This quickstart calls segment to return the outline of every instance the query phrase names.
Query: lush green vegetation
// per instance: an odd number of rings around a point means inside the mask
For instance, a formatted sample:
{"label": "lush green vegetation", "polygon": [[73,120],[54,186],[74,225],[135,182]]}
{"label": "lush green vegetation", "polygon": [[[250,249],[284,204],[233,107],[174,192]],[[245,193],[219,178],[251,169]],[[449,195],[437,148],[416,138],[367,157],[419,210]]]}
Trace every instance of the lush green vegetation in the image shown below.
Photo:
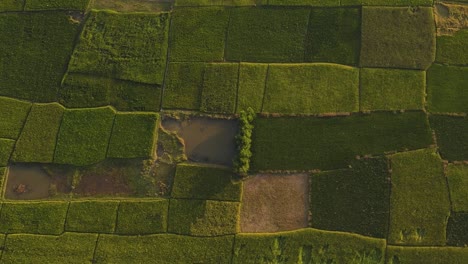
{"label": "lush green vegetation", "polygon": [[210,237],[208,238],[185,236],[169,234],[159,234],[161,235],[139,236],[124,236],[102,235],[100,236],[95,255],[95,263],[213,263],[226,264],[231,263],[231,257],[234,240],[233,236]]}
{"label": "lush green vegetation", "polygon": [[465,44],[468,43],[468,29],[462,29],[452,35],[445,35],[437,37],[437,43],[436,62],[441,63],[453,64],[460,65],[464,65],[468,64],[468,46]]}
{"label": "lush green vegetation", "polygon": [[340,65],[316,63],[318,64],[274,64],[270,65],[266,87],[263,109],[264,112],[281,113],[325,113],[348,112],[358,111],[359,107],[359,69]]}
{"label": "lush green vegetation", "polygon": [[69,57],[72,52],[75,38],[78,33],[79,24],[72,20],[66,12],[38,12],[8,13],[0,14],[0,35],[5,36],[0,43],[0,79],[2,84],[1,95],[34,101],[45,102],[55,101],[56,97]]}
{"label": "lush green vegetation", "polygon": [[449,164],[446,169],[446,176],[448,180],[449,187],[452,207],[453,211],[458,212],[468,212],[468,165],[461,165]]}
{"label": "lush green vegetation", "polygon": [[117,109],[121,111],[159,111],[162,93],[162,88],[157,85],[151,85],[126,81],[118,80],[113,80],[111,84],[112,90],[111,89],[110,100],[112,105]]}
{"label": "lush green vegetation", "polygon": [[110,104],[110,95],[112,83],[112,79],[101,77],[74,73],[70,73],[65,76],[59,91],[59,101],[67,107],[91,107],[104,106]]}
{"label": "lush green vegetation", "polygon": [[56,103],[52,103],[48,104],[33,104],[23,129],[16,144],[14,152],[12,157],[12,161],[17,162],[30,162],[51,163],[53,162],[57,136],[65,109],[60,105]]}
{"label": "lush green vegetation", "polygon": [[308,5],[315,6],[339,6],[340,4],[340,0],[269,0],[269,5],[278,5],[297,6],[304,6]]}
{"label": "lush green vegetation", "polygon": [[170,60],[183,62],[188,61],[222,61],[224,57],[225,37],[229,20],[230,10],[222,8],[187,8],[185,9],[177,9],[173,11],[172,17],[172,23],[170,35]]}
{"label": "lush green vegetation", "polygon": [[243,110],[246,110],[250,107],[257,113],[262,111],[264,91],[265,88],[266,78],[268,71],[268,65],[266,64],[240,63],[237,101],[236,112],[239,113]]}
{"label": "lush green vegetation", "polygon": [[267,4],[268,0],[175,0],[175,6],[188,6],[192,7],[197,6],[219,6],[223,5],[230,6],[242,6],[259,5],[259,6]]}
{"label": "lush green vegetation", "polygon": [[350,65],[354,65],[358,64],[359,57],[360,43],[361,13],[359,8],[317,8],[311,10],[308,33],[306,40],[306,46],[305,61],[314,62],[330,62]]}
{"label": "lush green vegetation", "polygon": [[19,136],[27,117],[31,107],[31,104],[26,102],[10,98],[4,97],[0,97],[0,138],[4,138],[17,139]]}
{"label": "lush green vegetation", "polygon": [[452,246],[466,247],[468,244],[468,233],[465,231],[468,230],[468,213],[452,213],[448,220],[447,229],[447,245]]}
{"label": "lush green vegetation", "polygon": [[251,165],[253,171],[262,170],[303,170],[318,169],[327,170],[347,167],[357,155],[378,154],[390,151],[423,148],[432,144],[432,137],[425,114],[421,112],[408,112],[401,114],[386,113],[360,114],[352,115],[348,117],[306,117],[256,118],[254,122],[252,149],[253,156]]}
{"label": "lush green vegetation", "polygon": [[449,112],[464,113],[468,112],[468,91],[466,88],[468,85],[468,67],[462,67],[450,66],[434,64],[427,72],[428,108],[429,112],[440,112],[445,113]]}
{"label": "lush green vegetation", "polygon": [[77,10],[84,11],[87,7],[90,0],[25,0],[25,8],[24,6],[25,11],[34,10]]}
{"label": "lush green vegetation", "polygon": [[182,109],[197,110],[200,108],[201,92],[203,88],[203,79],[205,67],[205,63],[170,63],[168,66],[168,74],[166,78],[166,82],[163,100],[163,108],[176,109]]}
{"label": "lush green vegetation", "polygon": [[274,233],[276,234],[238,234],[236,238],[233,263],[342,263],[384,263],[385,246],[386,246],[385,240],[364,237],[359,235],[345,233],[324,231],[313,229],[302,229],[297,231]]}
{"label": "lush green vegetation", "polygon": [[375,6],[432,6],[433,4],[433,0],[341,0],[340,2],[342,6],[353,5]]}
{"label": "lush green vegetation", "polygon": [[468,248],[442,247],[410,247],[388,246],[386,259],[388,264],[419,263],[464,263],[468,258]]}
{"label": "lush green vegetation", "polygon": [[230,114],[235,112],[237,92],[239,68],[239,64],[228,63],[219,64],[215,63],[206,65],[204,77],[201,105],[201,111],[205,112]]}
{"label": "lush green vegetation", "polygon": [[408,152],[395,154],[391,156],[392,178],[391,176],[392,186],[390,205],[390,223],[388,241],[393,244],[416,245],[444,245],[446,241],[446,230],[447,220],[450,213],[450,204],[442,160],[434,149],[424,149]]}
{"label": "lush green vegetation", "polygon": [[206,199],[232,201],[240,201],[242,188],[242,183],[236,183],[232,181],[234,176],[231,170],[223,168],[203,166],[188,164],[180,164],[176,166],[176,171],[171,196],[175,198],[198,199]]}
{"label": "lush green vegetation", "polygon": [[440,154],[441,154],[442,158],[451,161],[457,161],[468,160],[468,117],[461,117],[437,115],[431,115],[429,119],[431,124],[431,128],[435,131],[435,133]]}
{"label": "lush green vegetation", "polygon": [[65,111],[59,132],[55,154],[54,158],[54,162],[62,164],[87,165],[95,163],[105,159],[114,120],[115,112],[112,108],[106,107],[101,108],[77,109]]}
{"label": "lush green vegetation", "polygon": [[159,115],[155,113],[117,113],[115,119],[110,139],[107,157],[118,158],[140,158],[153,157],[157,138],[157,132],[159,121]]}
{"label": "lush green vegetation", "polygon": [[255,113],[253,109],[249,107],[246,111],[241,110],[239,118],[240,128],[238,135],[236,137],[237,153],[238,153],[236,158],[234,161],[234,171],[242,177],[246,177],[250,169],[250,162],[252,155],[251,148],[253,127],[253,122],[255,118]]}
{"label": "lush green vegetation", "polygon": [[119,234],[136,235],[162,233],[166,232],[167,228],[168,211],[169,201],[161,199],[160,200],[130,201],[122,201],[119,206],[117,218],[117,223],[115,232]]}
{"label": "lush green vegetation", "polygon": [[10,159],[11,154],[15,145],[15,141],[10,139],[4,139],[0,138],[0,166],[7,166]]}
{"label": "lush green vegetation", "polygon": [[91,234],[65,233],[63,235],[57,236],[42,235],[20,234],[16,234],[8,235],[5,245],[6,248],[2,256],[2,263],[43,263],[58,264],[67,263],[74,264],[91,263],[96,242],[97,235]]}
{"label": "lush green vegetation", "polygon": [[409,7],[364,7],[362,10],[362,44],[360,60],[361,65],[367,67],[385,67],[396,68],[427,69],[435,59],[435,27],[432,8],[426,7],[413,8]]}
{"label": "lush green vegetation", "polygon": [[361,100],[360,104],[361,110],[398,110],[402,109],[413,110],[418,110],[423,109],[426,85],[426,73],[422,71],[391,69],[363,68],[360,73],[361,77],[360,85],[361,87]]}
{"label": "lush green vegetation", "polygon": [[389,213],[389,206],[388,202],[390,193],[389,170],[388,164],[385,158],[374,158],[372,159],[364,159],[357,161],[352,164],[352,169],[348,169],[324,172],[312,175],[310,182],[310,209],[312,217],[311,223],[313,228],[357,233],[373,237],[386,238]]}
{"label": "lush green vegetation", "polygon": [[71,202],[68,210],[65,227],[65,231],[69,231],[87,233],[112,233],[114,232],[117,214],[117,210],[119,205],[119,201],[77,201],[75,202]]}
{"label": "lush green vegetation", "polygon": [[9,11],[22,11],[23,9],[24,1],[26,0],[3,0],[0,4],[0,12]]}
{"label": "lush green vegetation", "polygon": [[64,230],[64,225],[67,212],[68,204],[67,202],[10,202],[6,203],[3,203],[2,209],[0,215],[0,233],[22,233],[45,234],[60,235]]}
{"label": "lush green vegetation", "polygon": [[307,28],[310,10],[306,9],[283,9],[237,8],[232,10],[226,48],[226,57],[228,60],[239,61],[262,62],[300,62],[304,61],[304,42],[307,32]]}
{"label": "lush green vegetation", "polygon": [[85,73],[150,84],[162,84],[166,63],[168,35],[169,13],[151,14],[119,13],[104,11],[90,11],[86,23],[69,65],[69,72]]}
{"label": "lush green vegetation", "polygon": [[168,232],[172,233],[196,236],[217,236],[221,235],[234,234],[239,231],[238,223],[240,203],[236,202],[230,202],[207,200],[197,200],[175,199],[171,199],[169,209],[169,213]]}

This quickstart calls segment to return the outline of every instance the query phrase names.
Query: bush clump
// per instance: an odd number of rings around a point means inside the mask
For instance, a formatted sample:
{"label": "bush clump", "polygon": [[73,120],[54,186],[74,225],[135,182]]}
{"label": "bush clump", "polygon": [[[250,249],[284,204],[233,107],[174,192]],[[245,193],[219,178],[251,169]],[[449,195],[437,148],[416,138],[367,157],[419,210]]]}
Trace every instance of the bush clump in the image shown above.
{"label": "bush clump", "polygon": [[250,107],[248,107],[247,110],[241,110],[239,119],[240,125],[240,129],[239,133],[236,137],[236,143],[238,147],[238,154],[234,163],[234,171],[241,176],[246,176],[250,168],[250,158],[252,157],[251,146],[252,139],[253,123],[255,116],[254,110]]}

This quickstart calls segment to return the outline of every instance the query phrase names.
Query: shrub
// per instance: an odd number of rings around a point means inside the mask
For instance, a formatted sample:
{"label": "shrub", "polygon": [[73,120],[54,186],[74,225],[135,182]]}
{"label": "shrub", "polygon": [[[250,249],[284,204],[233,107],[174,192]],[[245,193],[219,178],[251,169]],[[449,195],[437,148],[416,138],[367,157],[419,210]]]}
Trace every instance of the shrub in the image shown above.
{"label": "shrub", "polygon": [[157,137],[157,132],[159,121],[159,115],[155,113],[117,113],[115,119],[112,130],[107,157],[116,158],[149,158],[154,156],[155,148]]}
{"label": "shrub", "polygon": [[119,203],[118,201],[77,201],[75,202],[71,202],[68,210],[65,228],[66,231],[89,233],[91,232],[96,233],[114,233],[116,220]]}
{"label": "shrub", "polygon": [[21,134],[16,144],[12,159],[15,162],[29,162],[52,163],[53,161],[57,136],[65,109],[60,105],[56,103],[49,104],[34,104],[32,107]]}
{"label": "shrub", "polygon": [[466,88],[468,84],[468,67],[464,67],[448,66],[435,64],[427,70],[428,110],[431,112],[440,112],[444,113],[451,112],[464,113],[468,112],[468,91]]}
{"label": "shrub", "polygon": [[130,235],[137,235],[161,233],[166,232],[167,228],[168,211],[169,201],[161,199],[159,200],[131,201],[122,201],[119,207],[117,218],[117,221],[115,233]]}
{"label": "shrub", "polygon": [[400,153],[391,156],[392,179],[392,189],[390,203],[390,220],[388,241],[393,244],[416,245],[444,245],[446,241],[446,235],[445,230],[448,217],[450,213],[450,205],[449,196],[444,175],[443,164],[441,159],[434,149],[425,149],[408,152]]}
{"label": "shrub", "polygon": [[234,176],[230,170],[222,168],[214,167],[200,166],[188,164],[180,164],[176,166],[176,171],[171,196],[175,198],[194,199],[207,199],[231,201],[240,201],[242,188],[242,184],[232,182]]}
{"label": "shrub", "polygon": [[268,71],[269,65],[265,64],[241,63],[240,66],[237,102],[236,111],[238,113],[249,108],[251,108],[257,113],[262,111],[264,91],[265,90],[266,78]]}
{"label": "shrub", "polygon": [[31,104],[26,102],[10,98],[4,97],[0,97],[0,138],[4,138],[17,139],[19,136],[27,117],[31,107]]}
{"label": "shrub", "polygon": [[105,159],[114,120],[115,112],[112,108],[106,107],[101,108],[76,109],[65,111],[59,132],[54,159],[54,163],[79,165],[80,166],[96,163]]}
{"label": "shrub", "polygon": [[234,172],[242,176],[247,176],[250,168],[250,160],[252,156],[251,148],[252,138],[252,132],[254,128],[253,123],[255,117],[255,113],[253,109],[249,107],[246,111],[241,110],[239,118],[240,128],[239,133],[236,137],[236,142],[238,153],[235,161],[234,162]]}
{"label": "shrub", "polygon": [[230,63],[216,64],[207,64],[204,76],[203,86],[201,102],[201,111],[205,112],[230,114],[235,112],[238,80],[239,64]]}
{"label": "shrub", "polygon": [[431,126],[435,133],[440,154],[445,160],[454,161],[459,161],[468,160],[468,117],[461,117],[437,115],[431,115],[429,118]]}
{"label": "shrub", "polygon": [[226,53],[226,59],[233,61],[266,62],[300,62],[304,61],[304,42],[307,32],[307,28],[310,11],[307,9],[287,9],[235,8],[232,11],[227,38]]}

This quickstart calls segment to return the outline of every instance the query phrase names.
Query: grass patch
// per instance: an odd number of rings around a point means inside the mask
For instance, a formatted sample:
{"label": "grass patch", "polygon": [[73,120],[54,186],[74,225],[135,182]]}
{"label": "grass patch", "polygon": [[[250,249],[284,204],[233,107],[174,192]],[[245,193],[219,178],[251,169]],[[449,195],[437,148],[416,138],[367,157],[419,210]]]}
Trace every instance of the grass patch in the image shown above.
{"label": "grass patch", "polygon": [[159,115],[155,113],[117,113],[115,119],[110,140],[107,156],[113,158],[149,158],[154,156],[155,147],[157,138],[157,129],[159,121]]}
{"label": "grass patch", "polygon": [[233,263],[379,263],[383,264],[386,244],[384,240],[365,237],[353,234],[318,230],[314,229],[301,229],[299,230],[269,234],[240,234],[236,236]]}
{"label": "grass patch", "polygon": [[90,0],[24,0],[26,1],[25,8],[24,6],[25,11],[36,10],[76,10],[85,11],[87,7]]}
{"label": "grass patch", "polygon": [[410,247],[388,246],[386,258],[386,264],[413,263],[465,263],[468,258],[468,248],[442,247]]}
{"label": "grass patch", "polygon": [[448,217],[450,213],[450,205],[449,196],[444,175],[443,163],[439,155],[432,149],[424,149],[409,152],[399,153],[391,156],[392,179],[392,190],[390,202],[390,225],[388,241],[393,244],[416,245],[444,245],[446,241],[446,226]]}
{"label": "grass patch", "polygon": [[383,113],[375,113],[367,115],[352,115],[348,117],[338,117],[322,118],[318,117],[268,118],[256,118],[254,122],[254,130],[252,138],[252,150],[253,154],[251,167],[253,171],[264,170],[299,170],[320,169],[325,170],[341,168],[346,168],[357,155],[378,154],[390,151],[423,148],[432,144],[432,136],[428,124],[426,115],[422,112],[408,112],[403,114]]}
{"label": "grass patch", "polygon": [[74,72],[94,74],[107,77],[149,84],[162,84],[166,64],[169,17],[168,13],[151,14],[135,13],[120,13],[104,11],[90,11],[84,28],[69,64],[69,71]]}
{"label": "grass patch", "polygon": [[458,212],[468,212],[468,165],[461,165],[449,164],[446,169],[446,176],[448,180],[449,187],[451,196],[452,207],[453,211]]}
{"label": "grass patch", "polygon": [[176,109],[198,110],[200,107],[201,92],[203,87],[203,79],[205,64],[201,63],[170,63],[168,67],[168,72],[164,94],[163,101],[163,108]]}
{"label": "grass patch", "polygon": [[239,215],[240,203],[236,202],[226,202],[207,200],[202,200],[170,199],[168,232],[194,236],[217,236],[237,233],[239,230],[239,225],[238,221]]}
{"label": "grass patch", "polygon": [[365,159],[354,162],[351,169],[324,172],[312,175],[310,180],[311,188],[310,209],[312,217],[312,227],[320,229],[358,233],[364,235],[386,239],[389,213],[388,202],[390,191],[388,164],[386,158],[375,158],[373,159]]}
{"label": "grass patch", "polygon": [[451,161],[457,161],[468,160],[468,117],[460,117],[437,115],[432,115],[429,117],[430,123],[432,128],[435,132],[440,153],[443,159]]}
{"label": "grass patch", "polygon": [[361,19],[361,11],[357,8],[321,8],[319,9],[312,9],[309,22],[308,34],[306,40],[306,46],[305,61],[314,62],[328,62],[352,65],[356,65],[359,59]]}
{"label": "grass patch", "polygon": [[201,111],[205,112],[230,114],[235,112],[237,92],[238,75],[239,69],[239,64],[231,63],[224,63],[222,64],[207,64],[204,76],[201,104]]}
{"label": "grass patch", "polygon": [[6,263],[43,263],[58,264],[67,263],[74,264],[89,263],[93,258],[94,247],[96,243],[97,235],[91,234],[67,233],[59,236],[36,235],[26,234],[18,234],[8,235],[5,246],[4,252],[2,256],[2,261]]}
{"label": "grass patch", "polygon": [[304,41],[306,37],[310,10],[306,9],[280,9],[240,8],[232,9],[231,19],[228,34],[226,50],[226,59],[234,61],[267,62],[300,62],[304,61]]}
{"label": "grass patch", "polygon": [[[448,221],[447,228],[447,245],[452,246],[466,247],[468,244],[468,233],[465,231],[468,230],[468,213],[452,213]],[[467,255],[468,258],[468,252]]]}
{"label": "grass patch", "polygon": [[179,164],[176,168],[176,172],[171,195],[175,198],[200,199],[206,199],[232,201],[240,201],[242,189],[242,183],[234,183],[232,180],[234,175],[231,170],[222,168],[201,166],[186,164]]}
{"label": "grass patch", "polygon": [[418,110],[423,109],[426,85],[426,72],[420,71],[393,69],[363,68],[361,71],[361,110],[398,110],[402,109],[409,110]]}
{"label": "grass patch", "polygon": [[0,166],[7,166],[9,162],[11,154],[15,145],[15,141],[14,140],[6,139],[1,139],[0,137]]}
{"label": "grass patch", "polygon": [[65,230],[69,231],[87,233],[114,233],[116,220],[119,203],[118,201],[77,201],[70,203],[65,226]]}
{"label": "grass patch", "polygon": [[60,235],[64,230],[64,224],[67,212],[68,204],[67,202],[13,202],[9,203],[4,203],[0,215],[0,232],[9,234],[14,233],[26,233],[41,234]]}
{"label": "grass patch", "polygon": [[3,0],[0,4],[0,12],[13,11],[23,11],[24,0]]}
{"label": "grass patch", "polygon": [[427,70],[428,109],[431,112],[468,112],[468,91],[466,88],[468,85],[468,67],[463,67],[449,66],[435,64]]}
{"label": "grass patch", "polygon": [[426,69],[431,65],[435,58],[435,27],[432,8],[428,7],[364,7],[362,10],[362,41],[360,61],[361,66],[368,67],[386,67],[395,68]]}
{"label": "grass patch", "polygon": [[173,16],[170,37],[170,60],[174,62],[199,61],[222,61],[224,57],[225,36],[229,20],[230,10],[222,8],[188,8],[184,9],[177,9],[172,12]]}
{"label": "grass patch", "polygon": [[62,164],[85,165],[93,164],[105,159],[114,120],[115,112],[112,108],[106,107],[101,108],[96,108],[69,110],[65,111],[60,129],[54,158],[54,162]]}
{"label": "grass patch", "polygon": [[468,43],[468,29],[462,29],[451,35],[445,35],[437,37],[437,43],[436,62],[440,63],[464,65],[468,64],[468,46],[465,44]]}
{"label": "grass patch", "polygon": [[0,80],[2,84],[1,95],[40,102],[47,102],[56,101],[57,93],[70,56],[79,27],[79,23],[74,22],[66,12],[26,12],[22,13],[10,13],[0,14],[0,35],[9,37],[3,39],[0,44],[0,64]]}
{"label": "grass patch", "polygon": [[359,110],[359,69],[341,65],[325,64],[271,64],[269,71],[265,94],[263,109],[264,112],[280,113],[309,113],[351,112]]}
{"label": "grass patch", "polygon": [[32,107],[20,136],[16,144],[12,159],[15,162],[29,162],[52,163],[53,161],[57,136],[65,109],[60,105],[56,103],[49,104],[34,104]]}
{"label": "grass patch", "polygon": [[104,235],[100,236],[95,256],[95,263],[213,263],[226,264],[231,263],[232,248],[234,241],[234,236],[227,236],[207,238],[184,236],[169,234],[159,234],[161,235],[139,236],[126,236]]}
{"label": "grass patch", "polygon": [[161,233],[167,232],[168,211],[169,201],[161,199],[161,200],[131,201],[121,201],[118,212],[116,230],[115,232],[119,234],[132,235],[137,235]]}
{"label": "grass patch", "polygon": [[239,75],[238,94],[236,112],[238,113],[243,110],[247,110],[249,107],[253,109],[255,113],[261,112],[262,108],[265,85],[266,80],[266,76],[268,72],[268,65],[266,64],[240,63]]}
{"label": "grass patch", "polygon": [[17,139],[19,136],[27,117],[31,107],[31,104],[27,102],[21,101],[11,98],[4,97],[0,97],[0,138],[4,138]]}

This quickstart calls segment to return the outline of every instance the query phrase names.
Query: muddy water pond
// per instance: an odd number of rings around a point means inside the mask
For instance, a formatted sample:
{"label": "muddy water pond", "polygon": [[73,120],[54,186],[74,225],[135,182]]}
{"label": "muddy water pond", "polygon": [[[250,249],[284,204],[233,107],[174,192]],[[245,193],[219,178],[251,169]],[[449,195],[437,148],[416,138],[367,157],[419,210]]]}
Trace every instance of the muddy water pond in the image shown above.
{"label": "muddy water pond", "polygon": [[236,150],[235,137],[239,129],[237,120],[218,119],[203,117],[192,117],[180,120],[166,116],[161,123],[164,129],[177,133],[178,136],[183,139],[185,147],[185,153],[188,159],[193,162],[217,164],[228,166],[232,166],[232,161],[236,154]]}

